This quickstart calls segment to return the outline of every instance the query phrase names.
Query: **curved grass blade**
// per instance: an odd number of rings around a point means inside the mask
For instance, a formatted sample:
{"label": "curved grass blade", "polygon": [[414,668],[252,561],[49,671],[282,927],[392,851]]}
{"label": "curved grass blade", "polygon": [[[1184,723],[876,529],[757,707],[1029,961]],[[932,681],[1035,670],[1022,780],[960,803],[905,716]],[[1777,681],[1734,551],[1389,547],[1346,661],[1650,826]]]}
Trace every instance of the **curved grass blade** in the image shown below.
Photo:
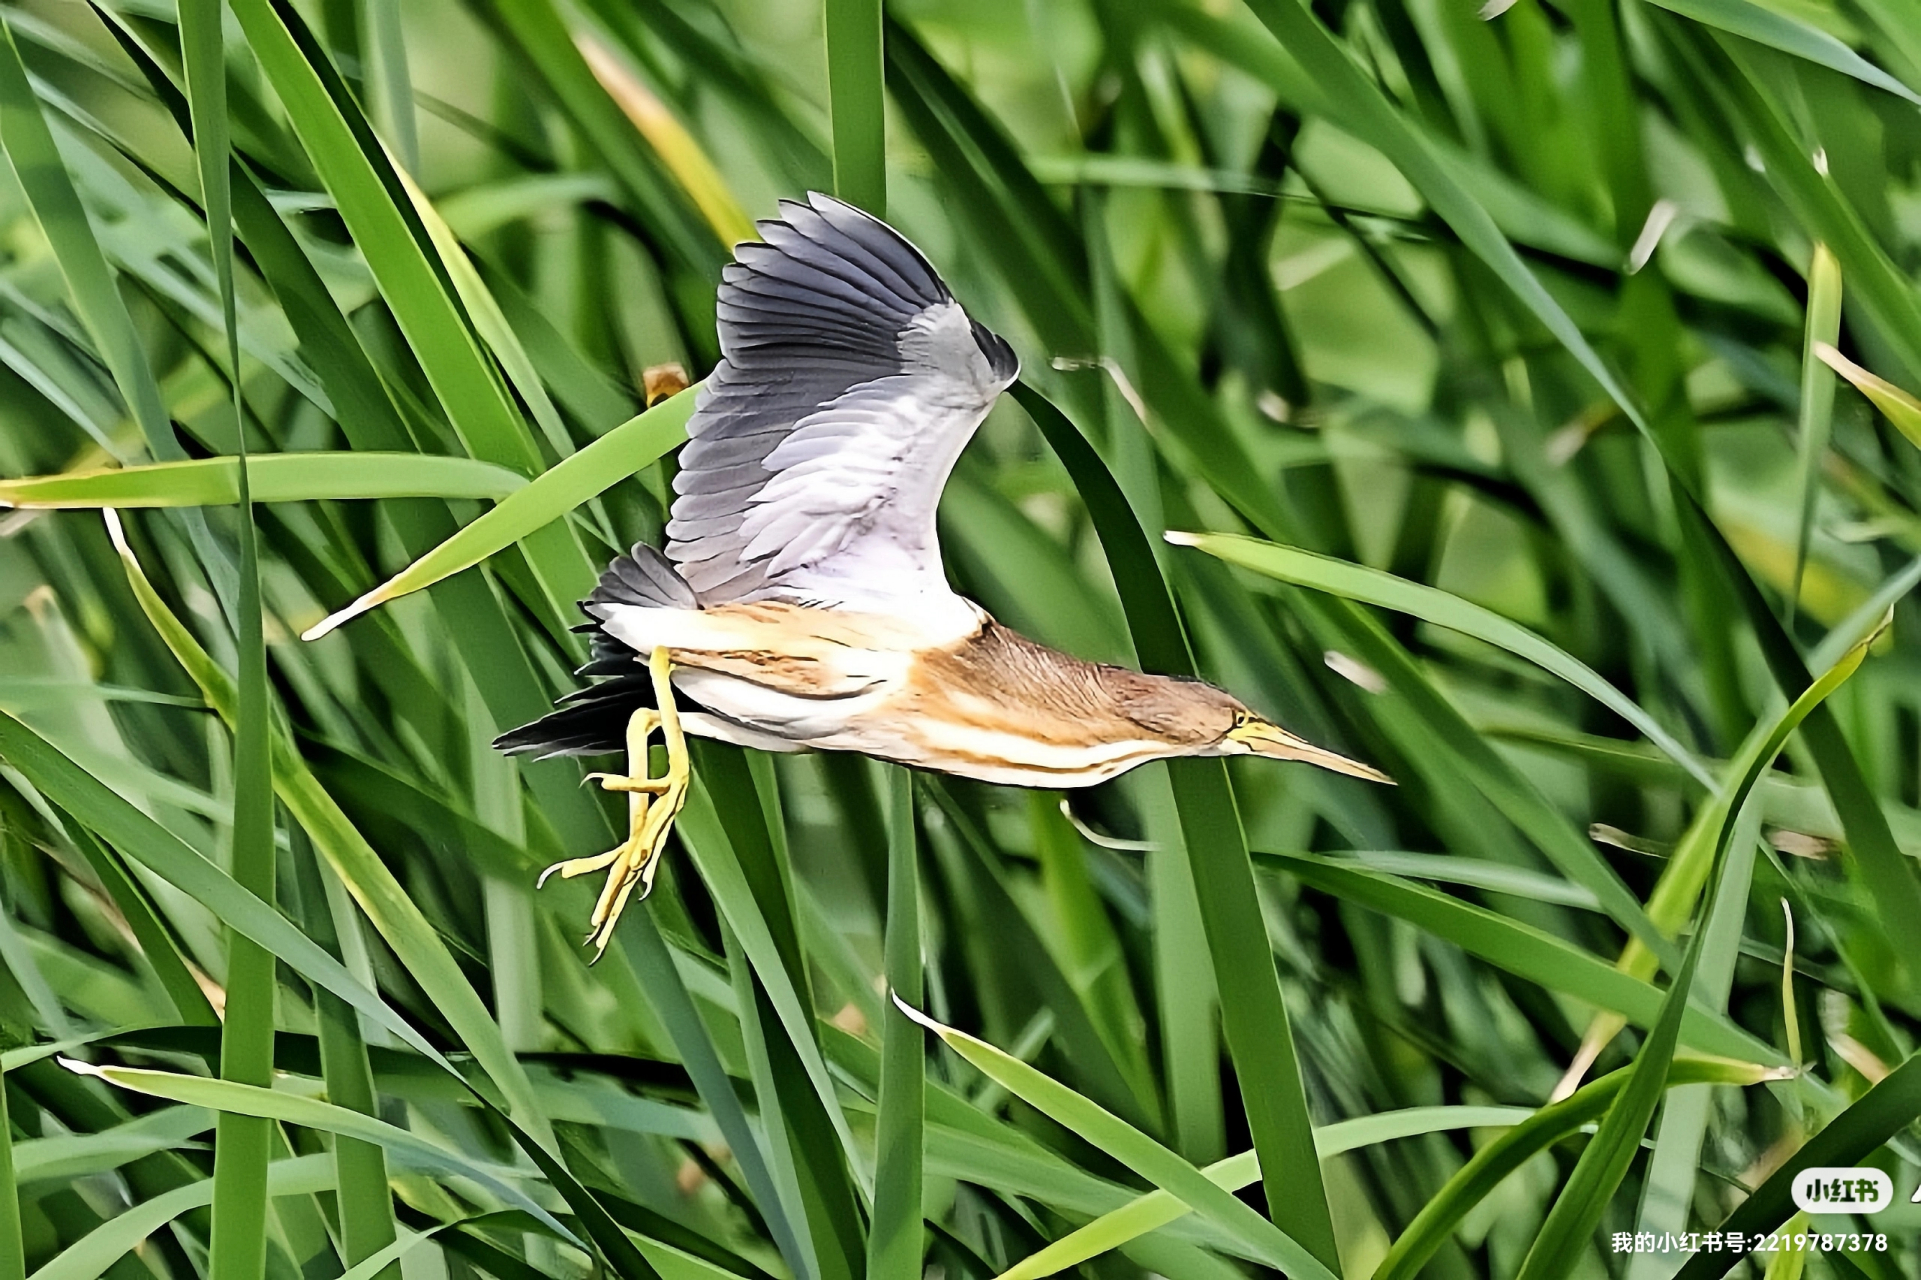
{"label": "curved grass blade", "polygon": [[754,238],[754,226],[703,149],[671,110],[633,76],[620,60],[591,36],[577,34],[574,44],[601,87],[649,144],[700,212],[721,244],[731,245]]}
{"label": "curved grass blade", "polygon": [[487,0],[481,7],[499,18],[515,49],[546,82],[563,110],[627,192],[650,226],[681,264],[709,281],[717,278],[723,257],[721,240],[704,225],[658,161],[635,137],[635,127],[596,79],[565,20],[551,0]]}
{"label": "curved grass blade", "polygon": [[351,1266],[339,1276],[337,1280],[374,1280],[378,1277],[399,1277],[402,1273],[398,1264],[403,1257],[417,1246],[430,1242],[440,1235],[498,1221],[505,1225],[512,1222],[515,1216],[510,1213],[487,1213],[440,1223],[423,1231],[404,1233],[383,1248]]}
{"label": "curved grass blade", "polygon": [[162,922],[144,890],[127,871],[119,857],[71,815],[61,809],[62,824],[70,840],[78,848],[125,919],[140,946],[143,959],[151,967],[184,1024],[213,1027],[220,1022],[205,993],[190,971],[177,942]]}
{"label": "curved grass blade", "polygon": [[1519,1280],[1554,1280],[1572,1274],[1590,1246],[1590,1237],[1625,1175],[1668,1084],[1677,1040],[1707,933],[1704,929],[1696,935],[1663,1002],[1661,1013],[1628,1070],[1628,1077],[1593,1138],[1582,1153],[1569,1180],[1554,1201],[1520,1269]]}
{"label": "curved grass blade", "polygon": [[[94,1280],[111,1272],[115,1263],[178,1217],[212,1202],[213,1188],[211,1179],[202,1179],[149,1198],[102,1223],[33,1273],[32,1280]],[[335,1175],[331,1155],[319,1154],[272,1162],[266,1172],[266,1192],[271,1197],[320,1193],[332,1187]]]}
{"label": "curved grass blade", "polygon": [[[1655,1024],[1662,1001],[1661,989],[1546,931],[1384,873],[1311,853],[1255,853],[1257,864],[1284,871],[1325,892],[1405,920],[1519,977],[1623,1015],[1643,1028]],[[1777,1050],[1718,1016],[1696,1008],[1683,1017],[1684,1042],[1699,1050],[1741,1060],[1773,1064],[1783,1061]]]}
{"label": "curved grass blade", "polygon": [[1380,850],[1355,850],[1338,854],[1369,869],[1411,879],[1465,885],[1509,896],[1596,911],[1600,910],[1599,902],[1589,890],[1558,877],[1501,862],[1452,855]]}
{"label": "curved grass blade", "polygon": [[1834,36],[1785,14],[1745,0],[1654,0],[1660,7],[1684,17],[1826,67],[1921,106],[1921,96],[1899,79],[1865,59]]}
{"label": "curved grass blade", "polygon": [[55,254],[75,308],[126,402],[153,458],[179,459],[185,455],[175,436],[162,397],[132,320],[60,154],[18,52],[10,24],[0,18],[0,143]]}
{"label": "curved grass blade", "polygon": [[[1763,1235],[1787,1219],[1793,1211],[1790,1187],[1796,1175],[1806,1168],[1830,1166],[1849,1167],[1861,1163],[1921,1115],[1921,1054],[1907,1059],[1781,1164],[1719,1227],[1725,1232],[1739,1231]],[[1740,1254],[1711,1254],[1705,1251],[1688,1258],[1675,1280],[1714,1280],[1742,1259]]]}
{"label": "curved grass blade", "polygon": [[1028,1064],[971,1035],[937,1022],[895,998],[897,1008],[940,1037],[951,1049],[1016,1096],[1222,1227],[1261,1261],[1301,1280],[1334,1280],[1334,1273],[1304,1246],[1163,1145]]}
{"label": "curved grass blade", "polygon": [[[1590,1235],[1627,1172],[1663,1092],[1691,986],[1709,931],[1698,929],[1663,1004],[1662,1013],[1636,1056],[1628,1081],[1549,1212],[1520,1271],[1520,1280],[1549,1280],[1572,1273],[1588,1246]],[[1708,881],[1717,879],[1742,808],[1757,779],[1808,715],[1857,671],[1878,632],[1862,639],[1776,718],[1759,750],[1716,807],[1720,819]]]}
{"label": "curved grass blade", "polygon": [[1812,353],[1832,369],[1844,377],[1874,404],[1909,441],[1921,448],[1921,400],[1892,383],[1851,361],[1834,347],[1831,339],[1818,342],[1812,346]]}
{"label": "curved grass blade", "polygon": [[1711,792],[1719,784],[1698,758],[1631,699],[1582,662],[1521,625],[1455,595],[1372,568],[1309,551],[1239,535],[1169,531],[1168,542],[1194,548],[1265,576],[1403,613],[1478,638],[1532,662],[1588,694],[1630,722]]}
{"label": "curved grass blade", "polygon": [[432,243],[451,282],[477,333],[487,344],[512,385],[526,403],[556,457],[564,458],[574,451],[573,443],[545,386],[520,341],[456,235],[406,170],[396,169],[396,175]]}
{"label": "curved grass blade", "polygon": [[[1307,1246],[1318,1267],[1340,1265],[1284,999],[1257,899],[1253,875],[1229,777],[1219,759],[1171,760],[1168,770],[1215,973],[1227,1042],[1242,1085],[1255,1149],[1262,1152],[1264,1188],[1274,1223]],[[1066,468],[1090,514],[1122,603],[1140,660],[1147,670],[1177,675],[1196,675],[1195,664],[1170,593],[1142,527],[1105,463],[1067,417],[1025,383],[1016,383],[1012,392]]]}
{"label": "curved grass blade", "polygon": [[476,564],[555,520],[665,455],[685,440],[686,423],[695,408],[697,392],[693,387],[643,412],[550,468],[392,578],[303,633],[303,640],[317,640],[343,623],[386,602],[425,588]]}
{"label": "curved grass blade", "polygon": [[272,0],[235,0],[232,6],[254,54],[284,104],[291,122],[348,228],[452,424],[474,456],[530,475],[541,470],[541,461],[526,428],[512,408],[426,248],[426,237],[391,171],[383,175],[386,157],[363,120],[347,114],[328,82],[332,67],[318,66],[287,21],[293,14]]}
{"label": "curved grass blade", "polygon": [[[1049,1244],[1001,1273],[995,1280],[1039,1280],[1116,1248],[1171,1223],[1192,1212],[1187,1204],[1159,1189],[1139,1197]],[[1379,1143],[1452,1129],[1504,1127],[1522,1123],[1535,1113],[1527,1108],[1487,1106],[1440,1106],[1407,1109],[1339,1122],[1316,1129],[1317,1153],[1323,1158]],[[1201,1171],[1219,1186],[1238,1192],[1260,1178],[1257,1153],[1248,1151],[1207,1166]]]}
{"label": "curved grass blade", "polygon": [[1302,596],[1300,605],[1358,658],[1386,679],[1393,691],[1415,715],[1411,724],[1382,726],[1386,733],[1443,745],[1450,755],[1445,767],[1480,792],[1564,874],[1593,892],[1606,913],[1663,961],[1671,973],[1679,968],[1679,955],[1617,873],[1531,781],[1483,740],[1448,698],[1428,681],[1402,646],[1371,614],[1344,599]]}
{"label": "curved grass blade", "polygon": [[[1541,1151],[1574,1134],[1608,1110],[1626,1084],[1633,1067],[1624,1067],[1585,1085],[1564,1101],[1546,1106],[1475,1153],[1422,1208],[1390,1248],[1371,1280],[1412,1280],[1468,1214],[1509,1175]],[[1667,1087],[1704,1083],[1744,1086],[1786,1076],[1786,1068],[1770,1070],[1738,1064],[1676,1057],[1667,1072]]]}
{"label": "curved grass blade", "polygon": [[1651,430],[1637,403],[1616,378],[1571,317],[1524,262],[1471,191],[1436,153],[1426,137],[1409,123],[1374,82],[1366,77],[1348,52],[1301,0],[1249,0],[1249,7],[1317,86],[1341,124],[1387,156],[1474,254],[1482,260],[1643,432]]}
{"label": "curved grass blade", "polygon": [[[359,905],[507,1099],[508,1113],[544,1147],[552,1147],[552,1130],[533,1095],[532,1084],[504,1041],[500,1030],[432,924],[305,764],[287,733],[276,725],[270,743],[274,792],[329,860]],[[129,583],[149,621],[222,719],[232,725],[238,703],[231,678],[217,665],[153,589],[110,511],[110,528]]]}
{"label": "curved grass blade", "polygon": [[750,878],[747,863],[737,846],[698,767],[680,823],[683,841],[722,914],[738,938],[742,952],[751,960],[754,978],[763,986],[772,1009],[798,1058],[801,1072],[843,1149],[851,1172],[861,1170],[864,1154],[855,1143],[813,1031],[810,993],[802,988],[776,929],[790,941],[793,936],[765,910]]}
{"label": "curved grass blade", "polygon": [[[282,0],[235,0],[232,6],[254,54],[272,84],[427,379],[469,454],[531,476],[543,469],[543,460],[535,441],[482,348],[453,285],[386,154],[297,11]],[[526,561],[554,613],[563,618],[592,582],[593,569],[567,527],[543,528],[530,534]]]}
{"label": "curved grass blade", "polygon": [[457,1075],[451,1063],[409,1023],[276,910],[237,884],[229,875],[83,769],[17,719],[0,710],[0,756],[68,814],[86,813],[88,829],[215,913],[225,923],[266,947],[303,977],[339,995],[366,1016],[445,1071]]}
{"label": "curved grass blade", "polygon": [[100,1066],[62,1059],[67,1069],[130,1091],[188,1105],[305,1127],[370,1142],[441,1172],[473,1180],[507,1204],[531,1215],[561,1238],[579,1243],[579,1237],[528,1195],[464,1153],[377,1118],[315,1098],[242,1083],[141,1068]]}
{"label": "curved grass blade", "polygon": [[[423,454],[366,452],[275,453],[247,460],[251,501],[258,503],[342,499],[367,499],[415,497],[501,499],[527,486],[527,480],[517,472],[473,459]],[[27,509],[132,508],[232,505],[240,502],[240,459],[222,456],[0,481],[0,507]]]}
{"label": "curved grass blade", "polygon": [[750,1191],[785,1261],[795,1276],[807,1275],[800,1244],[775,1186],[764,1149],[721,1062],[711,1036],[691,998],[652,914],[637,911],[624,916],[621,925],[621,952],[652,1001],[686,1070],[732,1151]]}

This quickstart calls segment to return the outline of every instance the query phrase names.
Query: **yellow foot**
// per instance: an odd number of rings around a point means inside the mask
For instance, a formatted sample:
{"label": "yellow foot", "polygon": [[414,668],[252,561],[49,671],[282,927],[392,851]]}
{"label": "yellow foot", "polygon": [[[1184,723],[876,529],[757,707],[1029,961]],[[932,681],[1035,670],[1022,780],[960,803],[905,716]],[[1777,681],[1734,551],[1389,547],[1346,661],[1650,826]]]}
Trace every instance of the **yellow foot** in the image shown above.
{"label": "yellow foot", "polygon": [[[643,708],[631,716],[627,732],[628,774],[589,774],[604,789],[629,795],[629,836],[618,847],[603,854],[555,864],[542,874],[540,883],[556,872],[565,879],[609,868],[608,878],[592,913],[587,941],[595,947],[596,962],[605,949],[619,918],[637,885],[643,899],[651,890],[667,836],[686,799],[691,766],[670,683],[671,666],[667,649],[655,648],[650,656],[649,667],[659,709]],[[668,760],[665,775],[657,779],[649,775],[648,743],[655,728],[661,729]]]}

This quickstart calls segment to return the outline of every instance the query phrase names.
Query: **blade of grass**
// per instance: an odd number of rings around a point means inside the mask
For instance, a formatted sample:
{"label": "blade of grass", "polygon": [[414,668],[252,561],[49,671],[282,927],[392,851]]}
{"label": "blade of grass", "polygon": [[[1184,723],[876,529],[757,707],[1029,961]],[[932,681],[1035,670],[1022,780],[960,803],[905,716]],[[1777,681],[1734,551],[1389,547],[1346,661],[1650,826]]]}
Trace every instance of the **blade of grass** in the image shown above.
{"label": "blade of grass", "polygon": [[596,79],[559,10],[548,0],[489,0],[478,6],[492,13],[510,35],[515,50],[549,86],[563,111],[572,119],[585,140],[622,185],[651,228],[680,263],[706,280],[717,278],[723,257],[721,242],[679,195],[674,181],[635,136],[635,128]]}
{"label": "blade of grass", "polygon": [[[553,1147],[552,1129],[538,1105],[523,1068],[506,1046],[498,1027],[437,932],[376,853],[315,778],[284,731],[277,728],[270,736],[273,791],[328,859],[357,902],[507,1099],[509,1113],[544,1149]],[[144,613],[217,713],[231,724],[236,714],[237,698],[231,681],[155,592],[114,520],[111,526],[129,584]]]}
{"label": "blade of grass", "polygon": [[[1166,1191],[1147,1193],[1069,1233],[1002,1272],[995,1280],[1040,1280],[1116,1248],[1178,1220],[1193,1210]],[[1455,1129],[1504,1127],[1522,1123],[1535,1113],[1525,1108],[1486,1106],[1440,1106],[1405,1109],[1341,1122],[1316,1129],[1317,1150],[1322,1158],[1392,1140]],[[1218,1185],[1234,1192],[1257,1182],[1260,1174],[1256,1153],[1248,1151],[1207,1166],[1201,1171]]]}
{"label": "blade of grass", "polygon": [[[203,1179],[150,1198],[107,1220],[68,1247],[33,1273],[33,1280],[93,1280],[111,1273],[117,1262],[177,1218],[212,1202],[212,1179]],[[272,1162],[266,1173],[266,1189],[269,1196],[312,1194],[330,1189],[335,1176],[331,1157],[325,1153]]]}
{"label": "blade of grass", "polygon": [[835,193],[842,199],[884,219],[886,197],[882,31],[882,6],[879,0],[825,0],[825,22],[829,102]]}
{"label": "blade of grass", "polygon": [[363,118],[346,113],[325,54],[301,41],[306,28],[272,0],[239,0],[231,7],[335,204],[455,429],[474,456],[531,476],[542,468],[538,452],[477,345],[470,326],[452,299],[450,285],[427,250],[427,237]]}
{"label": "blade of grass", "polygon": [[[1621,1014],[1644,1028],[1655,1024],[1662,998],[1660,989],[1543,930],[1391,875],[1316,854],[1259,852],[1254,857],[1261,866],[1284,871],[1321,890],[1408,921],[1519,977]],[[1764,1042],[1705,1010],[1693,1010],[1682,1023],[1685,1042],[1699,1050],[1748,1061],[1779,1063],[1780,1055]]]}
{"label": "blade of grass", "polygon": [[693,203],[723,246],[754,239],[754,226],[699,143],[668,107],[636,78],[617,56],[587,34],[576,34],[574,43],[598,82],[642,136]]}
{"label": "blade of grass", "polygon": [[302,634],[304,640],[317,640],[342,623],[384,603],[437,583],[514,544],[653,462],[684,441],[686,423],[695,408],[697,392],[692,388],[646,410],[546,471],[384,583]]}
{"label": "blade of grass", "polygon": [[0,1280],[26,1280],[25,1244],[20,1213],[20,1201],[15,1176],[14,1146],[6,1096],[5,1072],[0,1070]]}
{"label": "blade of grass", "polygon": [[993,942],[1020,969],[1054,1019],[1053,1038],[1074,1069],[1088,1095],[1134,1124],[1156,1126],[1153,1092],[1136,1094],[1133,1083],[1100,1034],[1088,1007],[1016,900],[1014,888],[1000,868],[1000,857],[983,837],[978,824],[959,808],[949,788],[931,780],[924,785],[959,836],[960,849],[970,864],[967,873],[979,897],[984,928],[991,931]]}
{"label": "blade of grass", "polygon": [[368,59],[373,65],[373,75],[367,76],[383,127],[407,172],[419,172],[420,156],[414,99],[402,24],[400,0],[370,0],[363,7]]}
{"label": "blade of grass", "polygon": [[[1311,1261],[1325,1270],[1340,1264],[1285,1003],[1259,907],[1252,868],[1227,772],[1218,759],[1171,760],[1168,769],[1214,970],[1228,1046],[1240,1080],[1255,1148],[1262,1153],[1263,1183],[1273,1224],[1306,1247]],[[1193,657],[1147,537],[1104,461],[1064,414],[1022,382],[1012,391],[1068,471],[1089,512],[1122,601],[1140,660],[1147,670],[1177,675],[1196,675]]]}
{"label": "blade of grass", "polygon": [[[295,10],[279,0],[238,0],[232,5],[255,55],[272,84],[425,375],[466,448],[474,456],[531,476],[543,468],[540,452],[483,350],[397,174],[332,66]],[[564,618],[591,583],[593,571],[566,526],[543,527],[530,534],[526,559],[554,611]]]}
{"label": "blade of grass", "polygon": [[1681,1022],[1706,933],[1697,934],[1663,1003],[1661,1014],[1628,1071],[1627,1079],[1540,1228],[1519,1273],[1519,1280],[1538,1280],[1569,1275],[1584,1258],[1591,1244],[1590,1237],[1625,1175],[1668,1084]]}
{"label": "blade of grass", "polygon": [[62,810],[63,825],[68,836],[92,868],[139,942],[143,958],[154,972],[185,1025],[219,1026],[219,1019],[183,957],[179,945],[161,921],[146,893],[127,871],[118,856],[99,841],[80,823]]}
{"label": "blade of grass", "polygon": [[228,874],[87,772],[17,719],[0,710],[0,759],[4,759],[67,813],[85,813],[90,831],[212,911],[220,920],[267,948],[303,977],[334,992],[437,1066],[454,1074],[451,1063],[409,1023],[277,911],[237,884]]}
{"label": "blade of grass", "polygon": [[[344,433],[357,451],[401,450],[411,443],[410,428],[352,326],[302,248],[249,173],[235,161],[230,168],[236,219],[255,264],[263,273],[300,341],[302,355],[323,381]],[[497,725],[525,723],[549,710],[549,692],[538,678],[524,649],[516,640],[500,599],[483,581],[470,577],[444,582],[434,594],[434,603],[469,668],[490,673],[479,688]],[[586,846],[610,834],[604,814],[557,769],[532,769],[523,774],[547,818],[571,842]],[[186,99],[126,21],[95,4],[94,9],[180,127],[191,132]],[[428,503],[399,503],[389,513],[405,547],[416,556],[451,534],[454,525],[445,510]]]}
{"label": "blade of grass", "polygon": [[[234,280],[223,8],[221,0],[181,0],[179,22],[195,148],[221,306],[236,425],[235,475],[240,549],[238,612],[234,621],[238,656],[236,723],[233,728],[233,801],[231,872],[236,883],[267,903],[275,901],[276,857],[270,759],[266,663],[257,540],[252,507]],[[265,1273],[269,1211],[266,1178],[274,1132],[269,1120],[222,1113],[216,1127],[210,1262],[211,1280],[259,1280]],[[275,956],[243,934],[229,930],[220,1065],[221,1079],[264,1088],[272,1082],[277,980]]]}
{"label": "blade of grass", "polygon": [[1804,334],[1800,396],[1798,454],[1801,497],[1793,585],[1789,598],[1788,622],[1791,627],[1798,606],[1812,532],[1820,463],[1827,449],[1835,391],[1833,372],[1822,365],[1838,339],[1843,288],[1839,264],[1824,244],[1815,243],[1808,275],[1808,301]]}
{"label": "blade of grass", "polygon": [[269,1088],[150,1069],[93,1065],[62,1058],[62,1064],[74,1072],[129,1091],[184,1104],[285,1123],[374,1143],[444,1174],[470,1179],[507,1204],[531,1215],[561,1238],[579,1243],[578,1237],[531,1197],[466,1153],[385,1121],[318,1099]]}
{"label": "blade of grass", "polygon": [[737,1160],[750,1191],[793,1275],[806,1276],[801,1249],[785,1206],[776,1189],[763,1144],[751,1126],[746,1113],[652,915],[637,911],[622,919],[620,951],[654,1004],[682,1063]]}
{"label": "blade of grass", "polygon": [[527,405],[556,457],[563,458],[574,452],[573,443],[546,388],[522,344],[454,232],[406,170],[396,170],[396,175],[433,245],[461,303],[480,337],[485,341],[516,392]]}
{"label": "blade of grass", "polygon": [[[337,1137],[333,1148],[337,1174],[336,1199],[342,1260],[351,1267],[394,1243],[396,1228],[384,1149],[355,1138]],[[337,995],[322,988],[313,989],[322,1071],[329,1102],[370,1116],[378,1114],[373,1078],[356,1011]],[[329,953],[339,955],[338,935],[318,862],[309,841],[295,836],[292,848],[300,918],[308,935]],[[381,1272],[381,1280],[401,1280],[398,1267]]]}
{"label": "blade of grass", "polygon": [[1228,1231],[1265,1263],[1293,1277],[1333,1280],[1334,1273],[1297,1241],[1164,1146],[1028,1064],[975,1037],[942,1024],[896,999],[894,1004],[939,1037],[951,1049],[1009,1091]]}
{"label": "blade of grass", "polygon": [[1920,106],[1921,96],[1893,75],[1865,59],[1832,35],[1786,14],[1745,0],[1654,0],[1661,7],[1679,15],[1839,72]]}
{"label": "blade of grass", "polygon": [[[407,453],[315,452],[264,455],[247,461],[251,500],[256,503],[319,500],[423,497],[501,499],[528,484],[517,472],[473,459]],[[151,464],[0,481],[0,507],[27,509],[124,508],[231,505],[240,502],[240,465],[237,456]]]}
{"label": "blade of grass", "polygon": [[[1693,978],[1710,931],[1698,929],[1665,1000],[1660,1017],[1630,1068],[1630,1078],[1553,1205],[1521,1269],[1520,1280],[1545,1280],[1570,1274],[1586,1252],[1592,1232],[1623,1179],[1663,1093]],[[1726,853],[1742,808],[1757,779],[1808,715],[1858,670],[1876,633],[1862,639],[1775,719],[1762,747],[1718,805],[1721,817],[1708,881],[1714,883],[1727,863]]]}
{"label": "blade of grass", "polygon": [[[1577,1132],[1612,1107],[1634,1070],[1626,1066],[1584,1086],[1568,1098],[1545,1107],[1476,1152],[1423,1207],[1396,1240],[1373,1274],[1373,1280],[1411,1280],[1451,1235],[1462,1220],[1510,1174],[1538,1154]],[[1677,1058],[1670,1065],[1666,1081],[1669,1087],[1699,1083],[1749,1085],[1780,1077],[1782,1072],[1724,1062]]]}
{"label": "blade of grass", "polygon": [[[1851,1167],[1861,1163],[1921,1115],[1921,1055],[1911,1056],[1791,1155],[1720,1224],[1721,1231],[1764,1234],[1777,1227],[1793,1213],[1791,1186],[1795,1178],[1803,1169],[1828,1166]],[[1710,1253],[1705,1250],[1688,1258],[1675,1280],[1712,1280],[1728,1271],[1743,1255]]]}
{"label": "blade of grass", "polygon": [[0,142],[54,252],[75,307],[132,414],[154,459],[179,459],[185,455],[174,435],[161,394],[133,323],[66,168],[21,59],[10,24],[0,18]]}
{"label": "blade of grass", "polygon": [[1898,386],[1876,375],[1845,357],[1832,344],[1834,339],[1829,337],[1811,345],[1811,352],[1833,371],[1839,373],[1872,402],[1907,439],[1921,447],[1921,401]]}
{"label": "blade of grass", "polygon": [[[1665,1102],[1643,1180],[1636,1229],[1685,1233],[1700,1174],[1702,1145],[1714,1101],[1709,1087],[1691,1086],[1673,1092]],[[1759,805],[1748,805],[1741,814],[1727,856],[1727,864],[1708,915],[1703,963],[1695,983],[1698,1002],[1718,1012],[1726,1011],[1751,893],[1761,817]],[[1663,1280],[1668,1269],[1658,1254],[1630,1262],[1628,1280]],[[1789,1069],[1796,1069],[1801,1061],[1797,1053],[1788,1053]]]}
{"label": "blade of grass", "polygon": [[1652,952],[1673,973],[1680,962],[1675,949],[1615,871],[1532,782],[1481,738],[1445,695],[1428,682],[1406,651],[1373,616],[1344,600],[1302,596],[1300,607],[1323,627],[1330,641],[1380,674],[1413,715],[1414,724],[1382,725],[1384,731],[1424,745],[1445,743],[1450,758],[1435,765],[1464,778],[1539,849],[1564,875],[1594,892],[1604,911]]}
{"label": "blade of grass", "polygon": [[795,980],[776,929],[749,879],[749,871],[701,774],[710,770],[698,769],[678,827],[702,878],[747,955],[783,1030],[793,1045],[802,1072],[841,1145],[851,1169],[859,1169],[863,1156],[854,1142],[817,1043],[807,997]]}
{"label": "blade of grass", "polygon": [[1559,677],[1621,715],[1710,790],[1718,784],[1703,764],[1647,712],[1582,662],[1521,625],[1452,594],[1378,570],[1309,551],[1238,535],[1168,532],[1168,542],[1193,548],[1272,578],[1400,612],[1473,636],[1528,660]]}
{"label": "blade of grass", "polygon": [[[922,1191],[925,1044],[923,1028],[891,1005],[883,1011],[881,1080],[879,1086],[874,1204],[867,1245],[867,1275],[874,1280],[914,1280],[922,1274],[924,1242]],[[886,981],[891,992],[917,1008],[923,994],[913,780],[908,770],[890,765],[888,775],[888,893],[884,944]]]}

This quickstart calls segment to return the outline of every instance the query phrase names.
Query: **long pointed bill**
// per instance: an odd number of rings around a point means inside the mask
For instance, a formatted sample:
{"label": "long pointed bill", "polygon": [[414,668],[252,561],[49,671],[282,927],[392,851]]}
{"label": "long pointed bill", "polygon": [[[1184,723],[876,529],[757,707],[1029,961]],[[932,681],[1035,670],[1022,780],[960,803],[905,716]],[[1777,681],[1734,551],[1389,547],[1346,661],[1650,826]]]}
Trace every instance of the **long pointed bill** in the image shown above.
{"label": "long pointed bill", "polygon": [[1316,745],[1270,722],[1259,720],[1252,720],[1229,731],[1229,739],[1247,746],[1252,753],[1276,759],[1303,761],[1334,772],[1388,785],[1395,785],[1392,779],[1380,771]]}

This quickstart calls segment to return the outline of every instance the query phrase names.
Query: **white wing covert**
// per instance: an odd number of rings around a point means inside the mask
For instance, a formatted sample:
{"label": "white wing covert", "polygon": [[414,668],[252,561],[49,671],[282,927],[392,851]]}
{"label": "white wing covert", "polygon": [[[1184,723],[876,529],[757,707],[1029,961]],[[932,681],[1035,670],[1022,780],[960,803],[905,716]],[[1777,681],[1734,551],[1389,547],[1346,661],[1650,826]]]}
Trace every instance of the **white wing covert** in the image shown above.
{"label": "white wing covert", "polygon": [[1019,367],[1008,343],[968,318],[922,254],[885,224],[840,201],[814,193],[806,204],[782,201],[782,218],[758,223],[763,243],[739,245],[719,290],[719,335],[723,359],[701,389],[677,477],[667,553],[702,605],[769,599],[889,612],[950,595],[940,561],[934,518],[940,494],[962,449]]}

